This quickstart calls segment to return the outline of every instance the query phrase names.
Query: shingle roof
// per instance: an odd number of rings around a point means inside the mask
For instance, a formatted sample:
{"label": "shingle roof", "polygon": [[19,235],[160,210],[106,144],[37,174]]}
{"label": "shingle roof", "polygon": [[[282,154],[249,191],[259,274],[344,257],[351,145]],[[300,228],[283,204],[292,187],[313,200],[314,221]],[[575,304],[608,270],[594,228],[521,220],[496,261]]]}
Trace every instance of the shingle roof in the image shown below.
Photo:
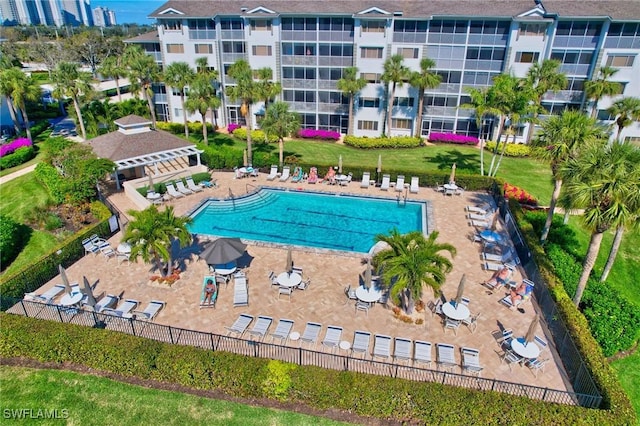
{"label": "shingle roof", "polygon": [[138,124],[150,124],[153,122],[149,119],[148,119],[141,117],[137,115],[130,115],[123,117],[116,120],[113,122],[120,126],[126,126]]}
{"label": "shingle roof", "polygon": [[159,43],[160,42],[158,33],[157,29],[153,31],[141,34],[137,36],[124,40],[125,43],[132,43],[151,42],[155,42]]}
{"label": "shingle roof", "polygon": [[[172,8],[184,14],[174,16],[183,18],[196,17],[212,17],[216,15],[241,15],[241,8],[253,9],[262,6],[281,14],[352,15],[372,7],[376,7],[391,13],[401,10],[403,18],[429,18],[433,16],[466,16],[493,17],[511,17],[535,8],[535,2],[531,0],[405,0],[371,0],[330,0],[326,1],[308,0],[268,0],[262,1],[248,0],[234,1],[170,0],[154,11],[148,16],[154,18],[162,17],[170,19],[171,14],[159,15],[163,11]],[[572,0],[543,0],[542,3],[548,12],[565,17],[585,17],[598,16],[624,20],[640,20],[640,0],[590,0],[586,1]]]}

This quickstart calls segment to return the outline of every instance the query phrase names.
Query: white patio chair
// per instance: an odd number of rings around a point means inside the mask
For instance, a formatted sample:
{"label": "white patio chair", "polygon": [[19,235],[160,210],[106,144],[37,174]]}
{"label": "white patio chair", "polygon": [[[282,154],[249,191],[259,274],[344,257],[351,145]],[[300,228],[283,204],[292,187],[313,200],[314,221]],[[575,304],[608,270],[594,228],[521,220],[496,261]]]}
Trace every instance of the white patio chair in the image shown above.
{"label": "white patio chair", "polygon": [[278,293],[278,299],[282,295],[288,296],[289,300],[291,300],[291,296],[293,292],[293,288],[289,287],[279,286]]}
{"label": "white patio chair", "polygon": [[307,342],[311,348],[311,345],[316,346],[317,341],[322,325],[318,323],[311,322],[307,322],[305,329],[300,339],[300,346],[303,342]]}
{"label": "white patio chair", "polygon": [[231,333],[235,333],[239,338],[243,335],[254,318],[253,316],[246,314],[241,314],[236,320],[233,325],[229,327],[224,327],[228,330],[227,335],[228,337]]}
{"label": "white patio chair", "polygon": [[437,364],[442,368],[446,370],[450,370],[458,365],[455,360],[455,354],[453,345],[438,343],[436,344],[437,358]]}
{"label": "white patio chair", "polygon": [[346,300],[345,304],[349,302],[351,300],[358,300],[356,294],[355,289],[352,289],[352,287],[350,285],[346,287],[345,288],[344,292],[347,297],[347,302]]}
{"label": "white patio chair", "polygon": [[509,367],[510,371],[512,371],[512,364],[516,364],[520,365],[523,360],[522,358],[510,349],[509,348],[505,348],[504,352],[501,358],[501,361],[507,363]]}
{"label": "white patio chair", "polygon": [[439,298],[434,301],[429,301],[428,304],[428,308],[431,312],[432,313],[432,317],[436,315],[442,316],[443,315],[442,308],[442,299]]}
{"label": "white patio chair", "polygon": [[535,334],[534,339],[535,343],[537,343],[541,348],[541,350],[547,348],[548,344],[546,341],[539,336]]}
{"label": "white patio chair", "polygon": [[359,353],[364,356],[368,352],[371,334],[369,332],[356,330],[354,333],[354,337],[351,350],[353,355],[355,353]]}
{"label": "white patio chair", "polygon": [[280,319],[276,327],[276,330],[271,334],[272,342],[276,339],[280,339],[282,344],[286,343],[289,337],[289,335],[294,324],[294,320],[284,319]]}
{"label": "white patio chair", "polygon": [[414,343],[414,363],[421,363],[426,365],[431,366],[432,362],[432,344],[429,342],[417,340]]}
{"label": "white patio chair", "polygon": [[186,182],[188,189],[194,192],[199,192],[203,190],[203,188],[195,184],[192,177],[187,177],[186,180]]}
{"label": "white patio chair", "polygon": [[462,371],[465,372],[466,371],[472,374],[479,376],[483,368],[480,364],[479,355],[479,350],[466,347],[461,347],[462,365]]}
{"label": "white patio chair", "polygon": [[272,286],[275,290],[278,290],[280,286],[277,280],[277,277],[273,271],[270,271],[268,278]]}
{"label": "white patio chair", "polygon": [[360,187],[363,188],[369,188],[370,182],[370,172],[364,172],[362,177],[362,181]]}
{"label": "white patio chair", "polygon": [[295,273],[296,273],[302,277],[303,275],[303,268],[294,266],[292,268],[292,272]]}
{"label": "white patio chair", "polygon": [[419,192],[419,177],[415,176],[414,175],[411,179],[410,188],[410,192],[415,194]]}
{"label": "white patio chair", "polygon": [[412,358],[411,354],[412,348],[412,340],[404,338],[399,338],[395,337],[394,352],[393,358],[397,361],[399,360],[410,361]]}
{"label": "white patio chair", "polygon": [[545,358],[546,359],[534,359],[528,360],[525,362],[526,366],[530,369],[536,378],[537,378],[539,370],[544,372],[544,367],[549,360]]}
{"label": "white patio chair", "polygon": [[389,336],[376,334],[374,337],[374,346],[372,354],[372,358],[379,357],[387,359],[390,357],[390,353],[391,337]]}
{"label": "white patio chair", "polygon": [[459,327],[461,323],[461,321],[452,319],[447,317],[446,319],[445,317],[444,328],[445,333],[447,329],[452,329],[457,336],[457,330]]}
{"label": "white patio chair", "polygon": [[311,282],[311,279],[307,279],[302,281],[301,282],[296,288],[300,290],[306,290],[309,286]]}
{"label": "white patio chair", "polygon": [[463,320],[462,321],[463,324],[467,326],[472,333],[475,333],[478,323],[478,318],[480,317],[481,313],[479,312],[474,315],[471,315],[467,318]]}
{"label": "white patio chair", "polygon": [[395,189],[397,192],[402,192],[404,189],[404,179],[405,179],[404,175],[398,175],[397,178],[396,182]]}
{"label": "white patio chair", "polygon": [[322,345],[330,348],[335,351],[339,344],[342,336],[343,328],[335,326],[328,326],[326,331],[325,336],[322,342]]}
{"label": "white patio chair", "polygon": [[93,234],[93,235],[87,238],[82,240],[82,244],[85,251],[85,255],[91,253],[96,254],[99,250],[100,248],[96,243],[99,238],[98,238],[97,234]]}
{"label": "white patio chair", "polygon": [[147,306],[143,311],[134,311],[135,318],[149,321],[153,321],[153,320],[164,307],[167,304],[163,301],[151,300]]}
{"label": "white patio chair", "polygon": [[367,315],[368,317],[368,310],[369,310],[371,306],[370,303],[358,300],[355,305],[355,309],[356,315],[358,311],[364,311]]}
{"label": "white patio chair", "polygon": [[260,340],[264,340],[264,338],[272,322],[272,318],[267,316],[258,316],[257,320],[251,330],[247,331],[250,335],[255,336]]}
{"label": "white patio chair", "polygon": [[167,183],[166,185],[167,193],[173,198],[181,198],[185,196],[185,195],[178,191],[176,189],[173,184]]}
{"label": "white patio chair", "polygon": [[285,182],[289,179],[290,175],[290,167],[288,166],[284,166],[282,174],[279,180],[281,182]]}
{"label": "white patio chair", "polygon": [[380,189],[384,191],[388,191],[390,186],[390,175],[386,174],[384,175],[383,176],[382,182],[380,188]]}
{"label": "white patio chair", "polygon": [[268,181],[272,181],[276,179],[278,171],[278,166],[276,165],[272,165],[271,168],[270,172],[267,176],[266,178]]}

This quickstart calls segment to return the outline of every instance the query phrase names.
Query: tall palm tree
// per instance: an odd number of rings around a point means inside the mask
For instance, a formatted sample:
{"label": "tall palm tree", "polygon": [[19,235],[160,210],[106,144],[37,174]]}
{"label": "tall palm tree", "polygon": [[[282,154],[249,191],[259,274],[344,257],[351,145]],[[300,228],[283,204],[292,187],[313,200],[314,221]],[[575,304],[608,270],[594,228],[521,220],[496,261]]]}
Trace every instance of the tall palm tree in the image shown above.
{"label": "tall palm tree", "polygon": [[278,137],[279,153],[279,163],[281,167],[284,162],[284,138],[296,133],[300,127],[300,118],[297,113],[289,111],[289,107],[286,103],[277,101],[277,102],[270,104],[266,111],[265,116],[261,123],[261,127],[267,135],[274,135]]}
{"label": "tall palm tree", "polygon": [[241,99],[241,113],[245,118],[247,126],[247,144],[248,162],[252,165],[252,144],[251,131],[253,126],[252,113],[252,106],[260,96],[259,88],[253,78],[253,72],[249,64],[246,60],[241,59],[237,61],[229,67],[228,75],[235,80],[235,85],[227,87],[227,95],[232,99]]}
{"label": "tall palm tree", "polygon": [[154,129],[156,125],[156,118],[155,107],[153,101],[153,84],[160,81],[161,72],[159,67],[154,58],[148,55],[137,46],[128,46],[123,55],[128,69],[128,75],[132,90],[136,92],[139,90],[142,92],[143,98],[147,103],[152,120]]}
{"label": "tall palm tree", "polygon": [[216,117],[218,108],[220,108],[222,102],[216,91],[216,87],[218,86],[218,81],[219,75],[218,71],[214,69],[210,69],[208,65],[208,61],[207,57],[200,57],[196,59],[196,72],[198,76],[205,76],[209,79],[210,83],[214,90],[214,98],[211,99],[211,120],[212,128],[215,129],[217,128],[217,122]]}
{"label": "tall palm tree", "polygon": [[392,283],[390,290],[390,296],[394,302],[400,304],[408,314],[412,312],[414,301],[420,299],[425,285],[431,287],[435,294],[439,293],[441,285],[445,282],[447,273],[451,271],[453,265],[449,259],[441,254],[442,250],[448,252],[453,258],[456,254],[455,247],[447,243],[440,243],[436,241],[439,234],[435,231],[425,238],[421,232],[414,231],[407,234],[400,234],[398,230],[394,228],[389,235],[378,234],[375,241],[382,241],[388,244],[389,248],[381,251],[374,255],[373,263],[377,269],[382,270],[382,277],[386,283]]}
{"label": "tall palm tree", "polygon": [[164,71],[164,82],[166,84],[174,89],[179,91],[182,113],[183,111],[183,120],[185,132],[185,135],[188,139],[189,135],[187,111],[185,109],[185,87],[190,85],[195,77],[195,73],[186,62],[174,62],[169,64]]}
{"label": "tall palm tree", "polygon": [[435,61],[429,58],[425,58],[420,61],[420,71],[416,71],[411,73],[409,78],[410,84],[418,90],[418,103],[417,116],[414,134],[421,138],[421,130],[423,113],[424,95],[425,90],[435,88],[441,83],[442,77],[438,74],[434,73],[431,71],[436,65]]}
{"label": "tall palm tree", "polygon": [[542,157],[550,162],[551,171],[554,179],[554,186],[547,218],[540,239],[541,243],[545,242],[548,236],[556,206],[562,189],[563,179],[561,169],[570,159],[575,158],[579,150],[588,144],[601,140],[605,137],[604,129],[596,124],[596,121],[580,111],[566,110],[560,116],[554,115],[542,124],[542,131],[538,133],[532,142],[532,146],[543,148],[540,152]]}
{"label": "tall palm tree", "polygon": [[534,125],[538,123],[538,115],[543,114],[547,112],[542,105],[542,101],[545,94],[550,91],[554,93],[567,87],[567,78],[565,74],[558,71],[561,64],[558,60],[547,59],[541,63],[535,62],[528,71],[524,81],[531,89],[533,97],[533,110],[529,120],[531,124],[530,129],[527,135],[526,144],[529,144],[533,135]]}
{"label": "tall palm tree", "polygon": [[567,181],[565,190],[580,209],[584,208],[583,222],[591,234],[589,245],[583,264],[582,271],[573,300],[574,304],[578,307],[588,280],[598,255],[604,233],[611,229],[627,223],[637,214],[637,209],[640,202],[640,169],[637,165],[639,148],[630,144],[610,144],[594,143],[589,146],[578,156],[569,160],[562,170],[562,174]]}
{"label": "tall palm tree", "polygon": [[134,218],[129,222],[122,241],[129,243],[132,248],[131,254],[132,258],[141,257],[145,263],[153,263],[163,277],[172,272],[172,263],[171,244],[176,239],[182,247],[186,246],[192,239],[187,227],[191,220],[187,217],[176,217],[172,206],[169,206],[161,212],[153,205],[141,211],[131,210],[127,213]]}
{"label": "tall palm tree", "polygon": [[114,79],[116,86],[116,90],[118,98],[118,102],[122,102],[122,99],[120,85],[120,79],[126,77],[127,71],[123,63],[123,58],[120,54],[116,56],[110,56],[105,59],[101,64],[98,71],[103,77],[110,78]]}
{"label": "tall palm tree", "polygon": [[72,100],[83,139],[87,139],[85,125],[81,110],[81,103],[85,100],[89,99],[93,94],[94,90],[91,84],[91,74],[86,72],[81,72],[76,64],[68,62],[61,62],[56,67],[53,74],[53,80],[55,85],[54,94],[57,98],[68,97]]}
{"label": "tall palm tree", "polygon": [[[404,65],[404,59],[402,55],[396,54],[387,59],[384,63],[383,68],[382,80],[385,84],[389,94],[387,101],[386,134],[391,137],[392,112],[395,95],[396,87],[402,87],[405,81],[409,79],[410,72],[409,68]],[[391,82],[391,87],[389,90],[389,85]]]}
{"label": "tall palm tree", "polygon": [[585,82],[584,87],[586,98],[592,101],[591,117],[596,119],[598,103],[604,96],[611,96],[620,92],[621,86],[618,82],[609,81],[610,78],[617,73],[618,69],[606,66],[600,68],[595,79],[590,81]]}
{"label": "tall palm tree", "polygon": [[214,110],[219,108],[221,101],[216,95],[216,91],[211,82],[210,76],[206,74],[198,74],[192,83],[185,104],[185,109],[190,113],[199,112],[201,115],[203,138],[204,143],[208,145],[208,135],[206,119],[207,111],[211,109]]}
{"label": "tall palm tree", "polygon": [[15,128],[19,128],[16,114],[16,110],[20,112],[22,116],[25,129],[28,138],[32,140],[26,105],[27,102],[34,102],[38,100],[41,94],[41,89],[32,77],[28,76],[16,67],[12,67],[0,72],[0,86],[4,95],[5,95]]}
{"label": "tall palm tree", "polygon": [[631,124],[635,121],[640,121],[640,98],[630,97],[625,97],[616,101],[615,101],[608,111],[612,116],[616,117],[615,120],[617,128],[617,132],[616,139],[618,142],[622,142],[621,135],[623,129]]}
{"label": "tall palm tree", "polygon": [[8,67],[0,71],[0,92],[6,99],[8,108],[14,127],[15,133],[19,134],[21,129],[20,122],[17,115],[17,110],[14,104],[12,96],[15,86],[18,85],[22,77],[17,73],[23,74],[20,69],[13,67]]}
{"label": "tall palm tree", "polygon": [[354,97],[367,85],[367,81],[364,78],[358,77],[358,67],[349,67],[344,69],[342,78],[337,81],[337,88],[349,97],[348,122],[348,128],[347,135],[353,135],[353,117]]}
{"label": "tall palm tree", "polygon": [[257,70],[256,74],[259,80],[257,83],[259,94],[259,98],[264,101],[264,105],[265,111],[272,100],[278,95],[279,95],[282,89],[281,84],[273,81],[273,70],[268,67],[264,67]]}
{"label": "tall palm tree", "polygon": [[[489,103],[489,88],[469,88],[467,92],[470,98],[470,102],[460,106],[460,108],[473,108],[475,112],[476,124],[482,133],[482,125],[485,118],[486,117],[500,116],[500,111],[492,107]],[[480,161],[481,175],[484,176],[484,151],[482,134],[480,134],[481,138],[480,147]],[[491,137],[491,133],[486,136]]]}

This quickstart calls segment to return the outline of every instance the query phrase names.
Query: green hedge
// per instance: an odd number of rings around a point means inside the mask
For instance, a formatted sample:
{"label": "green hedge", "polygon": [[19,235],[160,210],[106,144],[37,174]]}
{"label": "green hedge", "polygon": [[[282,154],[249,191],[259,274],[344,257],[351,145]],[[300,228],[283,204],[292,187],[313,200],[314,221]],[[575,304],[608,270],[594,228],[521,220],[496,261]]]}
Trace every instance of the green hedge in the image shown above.
{"label": "green hedge", "polygon": [[633,424],[634,418],[633,411],[617,405],[608,410],[591,409],[546,403],[517,396],[401,379],[326,369],[310,366],[299,367],[282,362],[153,341],[108,330],[40,320],[2,313],[0,317],[3,326],[0,330],[0,357],[28,357],[44,362],[82,365],[99,371],[181,385],[197,389],[221,391],[233,397],[277,399],[293,406],[303,404],[319,409],[337,409],[350,411],[360,415],[411,423],[444,424],[495,424],[497,419],[502,424],[531,424],[614,425]]}
{"label": "green hedge", "polygon": [[635,413],[627,396],[616,375],[605,358],[602,349],[592,335],[587,319],[574,305],[567,293],[562,282],[555,274],[555,267],[545,250],[539,243],[539,234],[535,232],[534,227],[525,217],[524,211],[520,207],[517,202],[510,201],[510,207],[528,245],[534,259],[540,271],[542,279],[546,282],[550,292],[555,301],[560,317],[567,326],[572,338],[581,354],[586,365],[603,397],[603,407],[613,410],[619,414],[619,424],[635,424]]}
{"label": "green hedge", "polygon": [[[251,133],[252,141],[255,143],[267,143],[266,137],[264,131],[257,129],[259,130],[252,130]],[[247,129],[243,127],[239,127],[233,131],[233,136],[234,136],[242,140],[247,140]],[[268,135],[268,143],[274,143],[278,142],[278,137],[274,135]]]}
{"label": "green hedge", "polygon": [[5,169],[11,168],[22,164],[30,160],[35,157],[35,150],[33,146],[26,147],[22,147],[17,149],[12,153],[4,156],[0,158],[0,170]]}
{"label": "green hedge", "polygon": [[[532,155],[532,148],[528,145],[520,144],[508,143],[504,154],[505,156],[514,157],[527,157]],[[496,143],[495,141],[489,141],[483,146],[486,150],[491,152],[495,149]],[[498,153],[500,153],[503,145],[501,143]]]}
{"label": "green hedge", "polygon": [[10,217],[5,215],[0,215],[0,265],[2,269],[5,269],[18,255],[29,238],[24,235],[24,225],[21,225]]}
{"label": "green hedge", "polygon": [[[184,136],[184,123],[163,122],[159,121],[156,124],[156,129],[163,130],[176,135],[180,135]],[[202,122],[188,122],[187,124],[190,134],[202,134]],[[213,132],[211,124],[207,122],[207,128],[210,135],[212,131]]]}
{"label": "green hedge", "polygon": [[388,148],[413,148],[422,146],[424,144],[421,138],[403,136],[383,138],[385,137],[370,138],[366,137],[347,136],[343,139],[345,145],[363,149]]}

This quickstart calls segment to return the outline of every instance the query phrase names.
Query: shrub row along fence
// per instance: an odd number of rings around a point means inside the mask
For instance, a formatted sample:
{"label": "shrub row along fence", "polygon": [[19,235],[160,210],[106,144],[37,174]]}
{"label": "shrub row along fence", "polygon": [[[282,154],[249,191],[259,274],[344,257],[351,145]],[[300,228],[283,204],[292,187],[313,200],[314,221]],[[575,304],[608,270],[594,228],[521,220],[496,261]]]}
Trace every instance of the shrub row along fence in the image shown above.
{"label": "shrub row along fence", "polygon": [[528,279],[532,280],[535,284],[533,292],[540,311],[541,318],[548,328],[566,372],[571,385],[575,392],[580,395],[590,395],[589,402],[598,402],[592,407],[599,407],[602,401],[602,397],[581,355],[572,338],[566,325],[562,320],[555,302],[545,282],[542,277],[522,234],[517,225],[506,201],[500,194],[496,186],[494,193],[494,198],[510,238],[514,245],[523,269]]}
{"label": "shrub row along fence", "polygon": [[46,320],[111,330],[170,344],[196,347],[213,351],[222,351],[250,357],[272,359],[302,366],[316,366],[322,368],[436,383],[483,391],[493,391],[526,397],[547,402],[595,408],[600,405],[601,399],[599,395],[577,393],[454,373],[449,372],[354,357],[293,347],[174,327],[131,318],[125,318],[77,309],[17,299],[10,299],[14,304],[7,312],[13,314]]}

